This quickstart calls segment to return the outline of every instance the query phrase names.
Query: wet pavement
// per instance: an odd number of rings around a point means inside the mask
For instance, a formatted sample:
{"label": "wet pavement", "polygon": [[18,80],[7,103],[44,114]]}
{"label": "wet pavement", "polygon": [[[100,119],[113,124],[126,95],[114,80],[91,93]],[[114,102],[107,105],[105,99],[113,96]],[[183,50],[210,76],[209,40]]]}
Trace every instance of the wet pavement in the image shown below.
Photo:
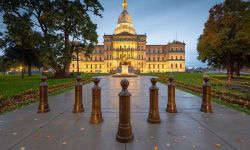
{"label": "wet pavement", "polygon": [[74,102],[74,90],[69,91],[55,96],[49,97],[49,102],[51,111],[45,114],[36,114],[38,103],[33,104],[7,114],[0,116],[0,150],[14,149],[19,150],[114,150],[153,150],[156,144],[160,150],[190,150],[194,149],[205,150],[214,150],[218,149],[223,150],[250,150],[250,116],[217,104],[213,104],[214,113],[210,114],[206,114],[199,111],[201,103],[201,98],[179,90],[176,91],[176,101],[178,113],[174,114],[170,114],[165,111],[167,103],[167,86],[160,83],[156,84],[160,88],[159,93],[159,106],[160,110],[161,124],[151,124],[147,122],[147,118],[149,109],[149,87],[151,86],[150,77],[127,78],[130,82],[129,91],[132,95],[131,100],[131,118],[134,140],[128,144],[121,144],[116,141],[116,134],[118,125],[119,99],[118,94],[121,90],[120,82],[122,78],[102,77],[100,85],[102,88],[102,110],[104,122],[97,125],[90,124],[89,121],[91,110],[91,90],[93,84],[86,85],[83,89],[83,94],[85,113],[73,114],[72,110]]}

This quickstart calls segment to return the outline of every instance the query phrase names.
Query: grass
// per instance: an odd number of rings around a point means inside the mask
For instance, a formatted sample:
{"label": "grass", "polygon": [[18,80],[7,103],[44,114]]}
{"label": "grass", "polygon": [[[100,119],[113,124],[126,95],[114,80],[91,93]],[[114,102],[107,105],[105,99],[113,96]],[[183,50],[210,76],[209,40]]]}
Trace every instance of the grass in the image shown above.
{"label": "grass", "polygon": [[[240,77],[235,78],[229,83],[228,84],[226,75],[222,74],[206,74],[206,75],[210,77],[210,83],[212,87],[212,89],[218,91],[226,93],[232,93],[236,95],[242,96],[250,100],[250,84],[249,86],[250,80],[250,75],[244,75]],[[182,83],[199,87],[201,87],[203,83],[203,78],[205,74],[193,73],[148,73],[146,74],[142,74],[140,75],[153,76],[162,76],[166,77],[173,76],[175,80]],[[216,103],[245,113],[250,115],[250,109],[246,108],[242,108],[241,106],[227,102],[217,98],[212,98],[212,100]],[[177,88],[182,90],[201,97],[201,95],[197,93],[190,90],[184,89],[179,87]]]}
{"label": "grass", "polygon": [[[31,90],[38,90],[40,82],[40,75],[32,75],[31,77],[25,76],[24,80],[21,80],[21,79],[20,75],[0,75],[0,98],[3,97],[10,97],[21,94],[26,91]],[[75,78],[65,78],[61,79],[48,79],[48,82],[49,86],[56,85],[58,85],[75,81]],[[83,78],[89,78],[95,76],[106,75],[108,74],[85,74],[84,73]]]}
{"label": "grass", "polygon": [[[250,109],[240,107],[239,105],[233,104],[222,100],[217,98],[212,98],[212,101],[216,103],[227,107],[233,109],[247,114],[250,115]],[[182,90],[197,96],[201,97],[203,95],[193,92],[193,91],[182,88],[177,87],[179,88],[178,89]]]}
{"label": "grass", "polygon": [[186,84],[194,86],[201,87],[203,83],[203,78],[205,75],[210,77],[210,83],[212,87],[213,90],[218,91],[225,93],[235,94],[250,100],[250,75],[244,75],[240,77],[235,77],[231,82],[227,82],[227,78],[225,74],[208,74],[190,73],[151,73],[147,74],[141,74],[144,75],[149,75],[162,76],[166,77],[173,76],[176,81]]}

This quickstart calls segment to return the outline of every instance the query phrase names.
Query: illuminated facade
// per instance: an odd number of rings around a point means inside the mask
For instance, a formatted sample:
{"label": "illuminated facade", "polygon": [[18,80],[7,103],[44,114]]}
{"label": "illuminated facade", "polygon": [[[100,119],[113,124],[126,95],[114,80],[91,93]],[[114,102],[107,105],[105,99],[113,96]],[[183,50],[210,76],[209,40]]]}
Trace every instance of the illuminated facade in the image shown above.
{"label": "illuminated facade", "polygon": [[[104,45],[97,45],[93,53],[88,58],[83,54],[79,54],[79,71],[89,73],[101,73],[118,72],[121,70],[121,66],[124,62],[129,65],[130,71],[137,71],[142,73],[155,72],[185,72],[185,43],[177,41],[172,42],[165,45],[147,45],[147,36],[137,34],[132,22],[132,19],[127,10],[128,5],[126,0],[123,0],[123,10],[119,17],[118,22],[113,35],[104,35]],[[77,72],[77,63],[74,59],[70,66],[70,72]]]}

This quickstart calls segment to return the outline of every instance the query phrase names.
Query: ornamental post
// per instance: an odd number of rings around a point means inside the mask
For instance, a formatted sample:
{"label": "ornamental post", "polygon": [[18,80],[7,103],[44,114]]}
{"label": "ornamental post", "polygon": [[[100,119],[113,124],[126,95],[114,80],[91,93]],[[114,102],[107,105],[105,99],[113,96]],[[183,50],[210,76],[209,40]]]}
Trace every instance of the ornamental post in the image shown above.
{"label": "ornamental post", "polygon": [[166,111],[170,113],[175,113],[177,112],[175,100],[175,84],[173,83],[174,79],[173,77],[169,77],[168,92],[168,102]]}
{"label": "ornamental post", "polygon": [[200,111],[204,112],[205,113],[212,113],[213,111],[212,112],[211,97],[211,85],[209,83],[209,77],[204,77],[204,83],[202,87],[202,102]]}
{"label": "ornamental post", "polygon": [[97,124],[103,122],[102,114],[101,109],[101,87],[99,87],[100,79],[98,78],[94,78],[93,80],[94,84],[94,87],[92,89],[92,109],[91,116],[89,121],[93,124]]}
{"label": "ornamental post", "polygon": [[80,113],[84,111],[82,100],[82,85],[83,87],[81,80],[81,76],[77,76],[76,80],[77,82],[75,84],[75,102],[74,106],[73,113]]}
{"label": "ornamental post", "polygon": [[123,143],[128,143],[133,140],[133,136],[131,123],[130,119],[130,99],[131,95],[128,91],[129,82],[127,79],[123,79],[120,84],[121,84],[122,88],[122,90],[119,94],[119,118],[118,131],[116,135],[116,139],[120,142]]}
{"label": "ornamental post", "polygon": [[149,112],[148,116],[147,121],[151,123],[160,123],[161,121],[159,112],[158,101],[158,92],[159,88],[156,86],[157,80],[157,78],[152,78],[151,80],[152,86],[149,88],[150,92],[150,105]]}
{"label": "ornamental post", "polygon": [[50,111],[48,101],[48,87],[47,78],[46,76],[42,76],[41,79],[41,81],[39,89],[39,95],[40,99],[38,109],[38,111],[36,112],[41,113],[45,113]]}

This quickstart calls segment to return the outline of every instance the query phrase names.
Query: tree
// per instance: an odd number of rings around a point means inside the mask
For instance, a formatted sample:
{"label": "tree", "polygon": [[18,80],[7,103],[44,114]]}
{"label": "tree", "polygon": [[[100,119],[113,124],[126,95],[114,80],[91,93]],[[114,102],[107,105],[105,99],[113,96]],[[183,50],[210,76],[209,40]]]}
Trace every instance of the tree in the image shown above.
{"label": "tree", "polygon": [[4,74],[6,74],[6,73],[9,69],[10,71],[12,67],[16,67],[21,65],[16,61],[13,61],[8,58],[4,56],[0,56],[0,72]]}
{"label": "tree", "polygon": [[199,54],[198,59],[204,62],[208,62],[208,65],[212,65],[216,67],[227,68],[228,80],[230,81],[236,69],[239,74],[241,68],[249,62],[247,54],[249,50],[249,32],[245,32],[244,30],[249,30],[250,26],[249,25],[249,20],[247,19],[249,16],[249,11],[250,7],[249,3],[241,0],[226,0],[224,3],[215,5],[209,12],[210,13],[208,21],[205,23],[205,27],[203,33],[198,40],[198,44],[197,48]]}
{"label": "tree", "polygon": [[14,46],[16,47],[10,47],[6,49],[5,50],[5,54],[4,56],[10,61],[14,62],[18,62],[22,63],[26,66],[28,66],[28,75],[31,76],[31,70],[32,66],[38,67],[38,69],[41,65],[39,59],[39,55],[37,50],[33,49],[23,49],[23,48],[19,46]]}
{"label": "tree", "polygon": [[34,56],[37,54],[36,50],[34,46],[34,35],[35,35],[32,29],[33,28],[33,24],[30,17],[31,17],[31,13],[29,12],[24,12],[19,9],[20,6],[22,1],[13,1],[12,3],[8,3],[4,4],[0,3],[1,9],[5,12],[3,16],[3,23],[5,23],[7,27],[7,31],[5,32],[4,41],[5,54],[8,58],[13,60],[18,61],[22,64],[22,78],[23,80],[24,76],[25,65],[28,65],[29,75],[31,75],[31,69],[32,65],[36,63],[39,60],[34,60],[39,57],[28,57],[30,56]]}
{"label": "tree", "polygon": [[[6,13],[12,12],[10,13],[20,12],[29,14],[31,19],[34,26],[32,29],[39,33],[40,35],[38,47],[41,50],[42,60],[47,62],[42,63],[47,64],[55,70],[57,77],[68,76],[70,64],[73,57],[73,53],[76,46],[78,46],[73,43],[80,43],[81,45],[85,45],[85,48],[91,48],[97,43],[97,39],[96,26],[91,20],[89,15],[91,11],[94,15],[101,16],[100,12],[103,11],[103,7],[101,5],[98,0],[53,0],[55,1],[49,0],[40,1],[34,0],[2,0],[0,3],[0,8]],[[90,54],[93,49],[92,49],[85,51]]]}

